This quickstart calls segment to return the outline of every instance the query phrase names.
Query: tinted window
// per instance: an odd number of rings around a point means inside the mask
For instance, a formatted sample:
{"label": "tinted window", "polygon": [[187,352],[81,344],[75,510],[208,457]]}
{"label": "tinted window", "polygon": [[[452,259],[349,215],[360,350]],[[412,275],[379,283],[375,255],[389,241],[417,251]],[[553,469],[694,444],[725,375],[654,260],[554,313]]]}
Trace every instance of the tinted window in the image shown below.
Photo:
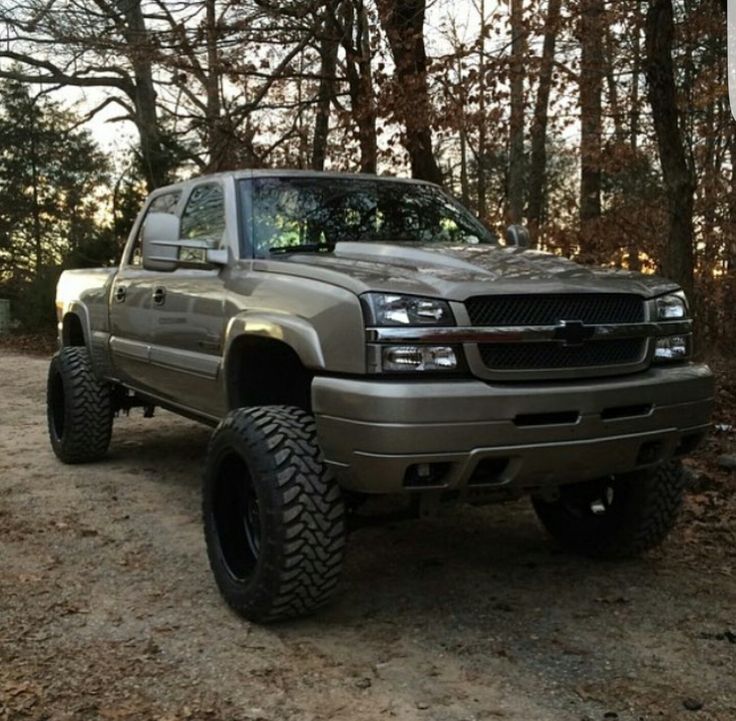
{"label": "tinted window", "polygon": [[[170,214],[175,215],[177,206],[181,195],[181,191],[174,191],[160,195],[153,199],[146,212],[146,217],[153,212]],[[142,267],[142,247],[141,243],[142,233],[142,229],[145,221],[145,217],[141,224],[130,253],[129,265],[138,267]]]}
{"label": "tinted window", "polygon": [[[197,185],[192,191],[182,216],[181,231],[181,238],[189,240],[205,241],[209,247],[217,248],[222,246],[225,227],[225,216],[224,197],[222,187],[218,184]],[[197,264],[206,262],[206,250],[202,248],[180,248],[178,253],[180,262]]]}
{"label": "tinted window", "polygon": [[225,217],[224,198],[222,188],[218,184],[196,186],[192,192],[182,216],[181,233],[182,238],[186,239],[211,241],[217,246],[221,245],[225,226]]}
{"label": "tinted window", "polygon": [[256,253],[263,256],[271,249],[307,244],[324,244],[328,246],[340,241],[436,243],[494,243],[495,237],[464,208],[441,190],[430,185],[370,179],[336,178],[285,178],[260,178],[253,183],[252,229]]}

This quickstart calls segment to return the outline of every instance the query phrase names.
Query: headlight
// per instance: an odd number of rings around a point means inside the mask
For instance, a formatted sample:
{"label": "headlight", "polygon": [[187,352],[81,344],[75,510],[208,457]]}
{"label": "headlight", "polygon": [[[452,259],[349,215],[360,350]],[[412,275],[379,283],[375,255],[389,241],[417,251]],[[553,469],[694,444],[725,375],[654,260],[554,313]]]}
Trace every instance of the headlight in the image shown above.
{"label": "headlight", "polygon": [[387,372],[418,371],[453,371],[458,369],[458,358],[453,348],[440,346],[387,346],[382,348],[382,371]]}
{"label": "headlight", "polygon": [[368,325],[381,327],[422,326],[449,326],[454,325],[454,319],[448,303],[441,300],[404,295],[376,293],[367,293],[361,297]]}
{"label": "headlight", "polygon": [[[679,361],[688,359],[692,353],[692,336],[687,333],[683,334],[680,330],[680,334],[657,338],[655,343],[654,362],[662,363]],[[655,299],[656,321],[687,321],[689,314],[688,302],[683,291],[678,291]]]}
{"label": "headlight", "polygon": [[677,293],[668,295],[656,299],[657,320],[678,320],[688,318],[688,307],[686,297],[682,291]]}

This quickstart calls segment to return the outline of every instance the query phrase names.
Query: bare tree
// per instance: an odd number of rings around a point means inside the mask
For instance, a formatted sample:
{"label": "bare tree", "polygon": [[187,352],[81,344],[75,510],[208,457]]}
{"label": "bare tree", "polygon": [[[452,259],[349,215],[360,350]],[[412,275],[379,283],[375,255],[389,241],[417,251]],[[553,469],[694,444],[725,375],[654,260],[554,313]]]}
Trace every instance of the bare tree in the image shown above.
{"label": "bare tree", "polygon": [[360,148],[360,170],[365,173],[377,173],[377,137],[376,124],[377,116],[371,59],[371,40],[367,9],[362,0],[342,0],[340,16],[343,30],[342,43],[345,54],[345,71],[348,83],[352,115],[358,129],[358,140]]}
{"label": "bare tree", "polygon": [[424,42],[424,23],[427,0],[377,0],[380,17],[390,45],[395,66],[395,90],[393,98],[394,112],[404,128],[404,142],[409,155],[413,177],[438,183],[442,183],[442,175],[433,153],[431,125],[432,112],[427,79],[428,62]]}
{"label": "bare tree", "polygon": [[[486,172],[488,141],[487,98],[487,72],[486,39],[488,32],[488,24],[485,0],[480,0],[478,8],[480,23],[478,41],[478,92],[477,145],[477,201],[478,214],[481,219],[487,219],[487,191]],[[463,126],[461,140],[463,157],[466,153],[467,137],[467,129]],[[464,171],[467,175],[467,166]]]}
{"label": "bare tree", "polygon": [[325,4],[325,10],[320,30],[319,49],[320,64],[319,75],[319,85],[315,117],[312,150],[312,168],[316,170],[324,170],[327,153],[327,146],[330,123],[330,112],[335,93],[338,50],[342,33],[337,23],[336,7],[338,3],[334,0],[329,0]]}
{"label": "bare tree", "polygon": [[527,51],[526,31],[524,24],[524,15],[523,0],[511,0],[511,20],[512,48],[510,72],[510,98],[511,112],[509,130],[509,175],[508,182],[509,220],[513,223],[521,223],[523,218],[525,181],[524,129],[524,114],[525,102],[524,97],[525,67]]}
{"label": "bare tree", "polygon": [[580,210],[581,232],[580,244],[582,256],[589,256],[595,232],[595,225],[601,214],[601,176],[602,112],[603,61],[604,34],[603,21],[604,5],[603,0],[580,0],[580,27],[581,59],[580,82],[581,138],[580,151],[581,161]]}
{"label": "bare tree", "polygon": [[81,0],[76,3],[51,3],[46,0],[25,0],[0,9],[0,20],[5,24],[10,40],[0,52],[0,58],[10,61],[13,65],[0,67],[0,76],[49,87],[72,86],[83,88],[104,88],[114,93],[90,112],[90,117],[112,103],[124,109],[124,118],[133,121],[139,134],[142,164],[149,189],[158,187],[167,181],[171,163],[171,149],[167,147],[160,127],[152,66],[153,46],[139,0]]}
{"label": "bare tree", "polygon": [[693,167],[686,154],[679,114],[673,57],[673,51],[675,30],[673,5],[671,0],[650,0],[646,19],[646,69],[649,99],[651,103],[660,161],[667,193],[669,216],[667,243],[661,265],[663,273],[680,284],[685,291],[692,294],[694,283],[693,239],[694,231],[693,223],[695,180]]}
{"label": "bare tree", "polygon": [[538,246],[540,226],[543,212],[547,157],[546,149],[549,106],[557,36],[560,24],[561,0],[549,0],[544,30],[544,39],[538,87],[531,130],[531,155],[528,186],[528,201],[527,214],[531,239],[533,247]]}

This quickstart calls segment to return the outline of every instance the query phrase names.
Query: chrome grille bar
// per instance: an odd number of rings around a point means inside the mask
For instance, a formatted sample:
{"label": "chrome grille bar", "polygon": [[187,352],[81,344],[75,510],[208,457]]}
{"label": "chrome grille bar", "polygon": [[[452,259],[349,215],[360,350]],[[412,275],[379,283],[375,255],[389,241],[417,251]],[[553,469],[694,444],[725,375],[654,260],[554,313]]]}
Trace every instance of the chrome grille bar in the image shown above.
{"label": "chrome grille bar", "polygon": [[[373,328],[366,329],[366,338],[369,343],[491,343],[548,342],[566,343],[560,332],[565,326],[564,322],[554,326],[520,326],[423,328],[419,327]],[[692,320],[679,320],[677,321],[649,322],[629,324],[580,325],[577,327],[587,331],[585,341],[624,339],[642,339],[678,335],[686,335],[692,333]]]}

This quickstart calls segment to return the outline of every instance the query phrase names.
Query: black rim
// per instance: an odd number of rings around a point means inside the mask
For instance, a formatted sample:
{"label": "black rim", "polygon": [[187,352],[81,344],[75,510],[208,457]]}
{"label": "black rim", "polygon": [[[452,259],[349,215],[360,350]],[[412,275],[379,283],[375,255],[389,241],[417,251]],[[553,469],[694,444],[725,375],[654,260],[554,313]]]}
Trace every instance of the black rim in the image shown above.
{"label": "black rim", "polygon": [[52,430],[57,440],[61,440],[64,431],[65,421],[65,400],[63,380],[60,373],[56,372],[52,376],[49,389],[49,397],[50,413]]}
{"label": "black rim", "polygon": [[216,473],[214,481],[213,512],[214,527],[223,559],[228,572],[237,581],[246,581],[252,574],[258,561],[261,545],[262,531],[260,507],[256,493],[247,465],[239,455],[232,453],[223,458]]}

